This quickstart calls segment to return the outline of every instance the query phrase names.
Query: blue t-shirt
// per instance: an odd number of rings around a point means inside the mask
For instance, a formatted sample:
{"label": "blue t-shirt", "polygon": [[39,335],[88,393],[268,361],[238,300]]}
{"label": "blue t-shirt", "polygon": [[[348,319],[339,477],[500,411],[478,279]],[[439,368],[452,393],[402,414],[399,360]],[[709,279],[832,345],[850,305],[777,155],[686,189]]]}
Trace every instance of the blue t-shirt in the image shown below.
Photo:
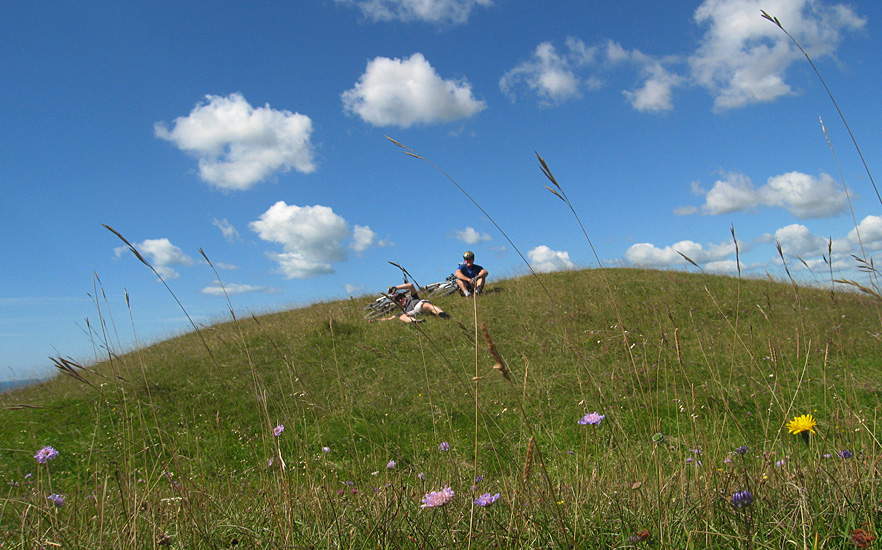
{"label": "blue t-shirt", "polygon": [[470,269],[466,263],[461,263],[457,269],[462,272],[462,274],[471,279],[477,276],[483,269],[483,267],[479,265],[473,263]]}

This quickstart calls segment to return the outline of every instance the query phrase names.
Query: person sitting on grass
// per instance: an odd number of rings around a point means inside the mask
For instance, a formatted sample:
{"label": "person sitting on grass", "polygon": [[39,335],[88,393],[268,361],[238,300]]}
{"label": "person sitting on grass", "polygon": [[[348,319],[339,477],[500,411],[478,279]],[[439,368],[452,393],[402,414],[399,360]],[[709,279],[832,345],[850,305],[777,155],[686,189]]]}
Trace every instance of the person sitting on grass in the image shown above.
{"label": "person sitting on grass", "polygon": [[[419,298],[415,286],[411,283],[405,283],[400,285],[389,287],[387,292],[398,307],[399,314],[384,318],[377,319],[377,321],[387,321],[397,319],[405,323],[420,323],[424,319],[417,319],[417,316],[424,313],[432,314],[445,319],[450,318],[449,314],[445,312],[439,307],[426,300]],[[405,292],[398,292],[401,290]]]}
{"label": "person sitting on grass", "polygon": [[474,252],[468,251],[463,254],[463,263],[459,265],[454,275],[463,296],[468,297],[473,293],[477,295],[482,292],[488,272],[481,266],[474,263]]}

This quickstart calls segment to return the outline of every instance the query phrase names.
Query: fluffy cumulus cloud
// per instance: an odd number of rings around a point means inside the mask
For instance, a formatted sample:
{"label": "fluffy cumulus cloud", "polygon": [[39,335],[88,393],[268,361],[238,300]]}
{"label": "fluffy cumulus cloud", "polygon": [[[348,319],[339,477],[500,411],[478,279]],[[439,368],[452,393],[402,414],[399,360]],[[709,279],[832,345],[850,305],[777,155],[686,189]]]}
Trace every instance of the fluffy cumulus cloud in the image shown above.
{"label": "fluffy cumulus cloud", "polygon": [[[690,264],[685,257],[700,265],[705,264],[712,264],[717,267],[727,265],[713,262],[721,262],[729,259],[736,252],[735,242],[726,242],[719,244],[711,244],[706,247],[690,240],[685,240],[663,248],[659,248],[649,243],[640,243],[632,245],[625,253],[625,259],[635,266],[648,267],[664,267]],[[746,247],[744,243],[738,242],[740,251],[745,251]]]}
{"label": "fluffy cumulus cloud", "polygon": [[782,252],[786,255],[797,257],[807,258],[820,256],[826,253],[828,249],[829,240],[812,234],[806,226],[799,224],[792,224],[777,230],[774,235],[774,240],[781,245]]}
{"label": "fluffy cumulus cloud", "polygon": [[529,251],[527,255],[534,270],[538,272],[549,272],[573,269],[577,266],[570,260],[568,252],[564,251],[555,251],[544,245],[541,245]]}
{"label": "fluffy cumulus cloud", "polygon": [[465,23],[474,9],[478,7],[486,7],[492,5],[492,0],[337,0],[338,3],[357,7],[367,19],[374,21],[420,21],[438,24],[458,24]]}
{"label": "fluffy cumulus cloud", "polygon": [[854,247],[856,251],[859,251],[862,244],[865,251],[875,251],[882,250],[882,217],[876,216],[867,216],[859,223],[857,227],[851,230],[846,237],[848,243]]}
{"label": "fluffy cumulus cloud", "polygon": [[761,9],[777,18],[815,59],[832,54],[841,40],[844,32],[862,28],[867,22],[845,4],[826,4],[820,0],[705,0],[694,12],[694,22],[706,29],[699,48],[690,58],[692,76],[697,84],[709,90],[715,98],[715,109],[719,111],[759,102],[767,102],[792,93],[792,88],[785,80],[785,74],[790,65],[802,57],[788,37],[772,23],[759,16]]}
{"label": "fluffy cumulus cloud", "polygon": [[352,234],[352,241],[350,248],[359,254],[375,244],[378,244],[376,233],[371,230],[369,226],[365,226],[355,225]]}
{"label": "fluffy cumulus cloud", "polygon": [[422,54],[416,53],[407,59],[378,57],[368,62],[366,70],[354,87],[342,94],[344,110],[375,126],[397,126],[403,128],[424,124],[445,123],[470,118],[484,109],[487,105],[473,96],[471,86],[466,80],[443,80]]}
{"label": "fluffy cumulus cloud", "polygon": [[[791,172],[770,178],[765,185],[757,188],[746,175],[734,172],[724,174],[723,178],[716,181],[711,190],[706,193],[706,201],[702,208],[703,213],[716,215],[755,209],[761,206],[783,208],[800,219],[833,217],[846,211],[848,207],[848,198],[845,190],[829,175],[822,173],[817,177],[797,172]],[[688,208],[681,211],[688,212]]]}
{"label": "fluffy cumulus cloud", "polygon": [[597,47],[587,47],[582,41],[571,37],[567,39],[565,52],[561,53],[549,42],[544,42],[538,45],[530,58],[520,63],[505,73],[499,82],[500,90],[513,101],[516,99],[518,89],[524,86],[537,96],[542,104],[548,106],[560,104],[568,100],[580,97],[583,89],[596,87],[595,81],[583,79],[577,72],[580,67],[593,64],[597,55]]}
{"label": "fluffy cumulus cloud", "polygon": [[170,126],[163,122],[155,124],[155,136],[173,142],[180,150],[198,157],[200,179],[222,190],[246,190],[276,173],[294,169],[303,173],[314,172],[313,149],[310,139],[313,130],[311,118],[284,110],[275,110],[268,106],[253,108],[241,94],[233,94],[225,97],[209,95],[186,116],[175,119]]}
{"label": "fluffy cumulus cloud", "polygon": [[278,201],[249,226],[262,240],[281,245],[282,253],[268,253],[269,257],[279,264],[279,271],[290,279],[305,279],[335,272],[332,263],[345,261],[347,257],[346,240],[351,238],[350,248],[360,253],[374,242],[375,235],[368,227],[356,226],[351,232],[345,220],[328,207],[319,205],[302,207]]}
{"label": "fluffy cumulus cloud", "polygon": [[[167,280],[175,279],[179,277],[179,273],[174,270],[172,266],[187,266],[195,264],[193,259],[186,255],[181,249],[174,245],[166,238],[159,239],[147,239],[140,243],[133,243],[134,248],[150,263],[161,277]],[[119,247],[114,250],[117,258],[129,250],[128,247]]]}
{"label": "fluffy cumulus cloud", "polygon": [[565,49],[558,49],[550,42],[539,43],[530,57],[506,72],[500,80],[500,89],[513,100],[527,91],[536,96],[543,106],[553,106],[581,97],[583,90],[600,88],[614,70],[633,71],[636,85],[622,91],[626,101],[637,111],[653,113],[673,110],[675,90],[688,86],[697,86],[707,90],[714,99],[714,109],[718,112],[759,102],[769,102],[794,92],[785,79],[788,68],[795,62],[804,62],[803,56],[789,38],[774,24],[761,16],[761,9],[776,16],[790,33],[796,37],[814,59],[832,55],[847,32],[863,28],[867,21],[846,4],[828,3],[824,0],[705,0],[694,12],[694,21],[702,33],[697,49],[677,55],[652,55],[610,41],[593,46],[587,46],[577,38],[568,37]]}
{"label": "fluffy cumulus cloud", "polygon": [[462,241],[467,244],[471,245],[480,244],[484,242],[491,241],[492,237],[487,233],[481,233],[469,226],[462,230],[455,231],[455,238]]}
{"label": "fluffy cumulus cloud", "polygon": [[668,69],[667,65],[678,62],[677,58],[658,59],[645,54],[638,50],[627,50],[617,43],[609,41],[605,50],[605,57],[608,63],[615,65],[626,63],[637,68],[640,81],[639,87],[632,90],[624,90],[622,93],[633,109],[643,112],[660,112],[673,110],[673,90],[685,84],[685,79]]}

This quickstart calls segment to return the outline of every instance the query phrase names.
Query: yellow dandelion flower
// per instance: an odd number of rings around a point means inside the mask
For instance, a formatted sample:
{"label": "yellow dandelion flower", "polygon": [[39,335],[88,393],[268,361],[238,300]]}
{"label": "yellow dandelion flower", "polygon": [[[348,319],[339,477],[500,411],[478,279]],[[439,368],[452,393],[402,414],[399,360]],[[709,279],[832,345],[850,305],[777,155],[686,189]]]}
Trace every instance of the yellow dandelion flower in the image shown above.
{"label": "yellow dandelion flower", "polygon": [[816,433],[814,429],[817,423],[812,414],[808,414],[806,415],[798,416],[786,424],[790,434],[803,434],[806,432]]}

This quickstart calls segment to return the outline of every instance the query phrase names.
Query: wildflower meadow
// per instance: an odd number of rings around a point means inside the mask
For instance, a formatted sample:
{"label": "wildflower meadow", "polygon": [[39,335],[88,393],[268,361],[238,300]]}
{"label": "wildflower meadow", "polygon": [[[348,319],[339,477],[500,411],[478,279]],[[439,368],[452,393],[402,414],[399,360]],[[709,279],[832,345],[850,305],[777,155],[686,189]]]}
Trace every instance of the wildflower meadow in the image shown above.
{"label": "wildflower meadow", "polygon": [[417,329],[398,323],[369,324],[360,319],[364,300],[349,300],[223,323],[128,353],[115,352],[93,369],[59,359],[61,375],[46,384],[0,396],[3,495],[0,505],[0,547],[231,548],[436,548],[449,547],[574,548],[645,547],[670,548],[859,548],[873,545],[880,508],[877,426],[880,375],[878,303],[872,297],[775,282],[672,272],[621,269],[542,274],[543,288],[532,275],[494,281],[495,290],[474,301],[451,296],[440,299],[454,319],[424,323]]}
{"label": "wildflower meadow", "polygon": [[[262,315],[243,315],[230,305],[230,317],[159,343],[122,350],[117,333],[136,330],[105,314],[108,303],[96,299],[95,362],[87,365],[62,355],[53,359],[60,375],[44,384],[0,395],[0,549],[71,548],[291,549],[492,548],[827,549],[875,547],[882,506],[879,465],[882,298],[872,260],[862,259],[866,280],[835,281],[832,273],[810,273],[809,284],[794,279],[782,253],[782,274],[761,279],[715,276],[697,272],[597,268],[566,272],[514,274],[493,279],[478,298],[442,297],[436,301],[451,317],[414,324],[365,322],[366,296]],[[552,197],[582,225],[562,186],[539,157]],[[145,265],[154,269],[123,236],[108,227]],[[99,288],[96,297],[124,290]]]}

